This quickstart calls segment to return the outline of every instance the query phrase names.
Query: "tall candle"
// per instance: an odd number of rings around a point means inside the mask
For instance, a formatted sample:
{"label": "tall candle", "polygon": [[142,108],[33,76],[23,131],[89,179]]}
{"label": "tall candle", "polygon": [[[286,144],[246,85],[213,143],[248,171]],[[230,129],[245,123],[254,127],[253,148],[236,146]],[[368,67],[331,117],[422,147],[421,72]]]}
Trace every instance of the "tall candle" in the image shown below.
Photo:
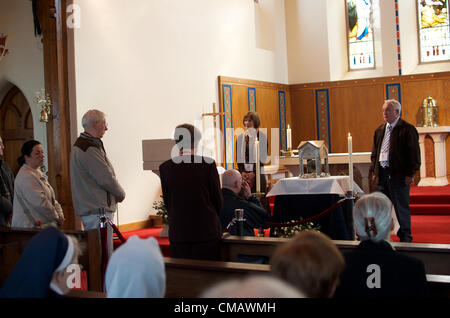
{"label": "tall candle", "polygon": [[348,133],[348,143],[349,169],[349,191],[353,192],[353,171],[352,152],[352,137],[350,133]]}
{"label": "tall candle", "polygon": [[259,162],[260,154],[259,142],[257,138],[256,139],[255,143],[256,149],[256,158],[255,162],[256,166],[256,192],[259,193],[260,191],[260,166]]}
{"label": "tall candle", "polygon": [[292,132],[289,125],[288,124],[287,132],[286,130],[287,136],[287,148],[288,150],[292,149]]}

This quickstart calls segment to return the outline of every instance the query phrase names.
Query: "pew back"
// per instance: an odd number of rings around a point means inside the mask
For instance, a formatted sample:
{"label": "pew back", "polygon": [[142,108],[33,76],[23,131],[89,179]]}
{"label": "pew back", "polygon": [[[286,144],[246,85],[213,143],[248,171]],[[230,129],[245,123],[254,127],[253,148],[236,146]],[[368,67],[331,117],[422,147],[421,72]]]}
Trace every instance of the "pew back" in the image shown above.
{"label": "pew back", "polygon": [[222,262],[171,258],[165,257],[166,279],[166,298],[194,298],[199,296],[201,292],[212,285],[221,281],[237,278],[241,278],[251,274],[268,274],[270,270],[270,265],[260,265],[230,262]]}
{"label": "pew back", "polygon": [[[249,264],[233,262],[227,262],[205,261],[184,259],[168,258],[164,258],[166,269],[166,298],[194,298],[199,296],[202,292],[216,283],[226,280],[245,277],[249,275],[258,274],[270,275],[270,265],[260,264]],[[430,297],[441,297],[450,298],[450,276],[440,275],[427,275],[429,294]]]}
{"label": "pew back", "polygon": [[[16,228],[8,229],[2,228],[0,232],[0,287],[9,275],[20,258],[23,251],[29,239],[42,230],[36,229],[22,229]],[[79,260],[80,264],[87,273],[88,283],[88,290],[101,292],[103,290],[102,286],[101,271],[101,249],[99,241],[99,235],[97,230],[92,230],[88,231],[64,231],[64,233],[75,236],[86,248]]]}
{"label": "pew back", "polygon": [[[227,261],[236,261],[240,255],[247,255],[265,257],[269,259],[274,253],[279,246],[291,240],[287,238],[263,237],[251,237],[229,236],[225,235],[222,239],[221,248],[221,252],[222,260]],[[404,243],[392,242],[391,245],[399,252],[422,260],[425,266],[426,273],[436,275],[450,275],[450,244],[433,244],[411,243]],[[350,251],[359,245],[359,241],[343,241],[335,240],[334,242],[342,253]]]}

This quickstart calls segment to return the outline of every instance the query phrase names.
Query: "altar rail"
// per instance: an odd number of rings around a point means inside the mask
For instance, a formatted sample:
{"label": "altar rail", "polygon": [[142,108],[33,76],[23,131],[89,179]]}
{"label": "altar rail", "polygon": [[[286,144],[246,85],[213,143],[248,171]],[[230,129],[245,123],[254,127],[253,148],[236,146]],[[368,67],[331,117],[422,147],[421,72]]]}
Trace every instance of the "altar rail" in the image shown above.
{"label": "altar rail", "polygon": [[[41,231],[37,229],[0,229],[0,287],[9,275],[20,258],[23,251],[29,239]],[[91,291],[103,292],[101,274],[101,250],[99,242],[99,235],[97,230],[91,230],[89,231],[64,231],[64,233],[75,236],[86,248],[82,256],[80,257],[79,262],[87,272],[88,288]]]}
{"label": "altar rail", "polygon": [[[241,278],[254,274],[270,274],[270,265],[254,264],[249,264],[233,262],[225,262],[207,261],[184,259],[164,258],[166,266],[166,298],[197,298],[202,292],[216,283],[232,279]],[[429,294],[430,297],[450,297],[450,276],[440,275],[427,275]]]}
{"label": "altar rail", "polygon": [[[268,260],[272,256],[277,248],[291,239],[286,238],[262,237],[251,237],[229,236],[224,236],[221,245],[222,260],[227,261],[236,261],[239,255],[246,255],[266,257]],[[425,268],[427,274],[440,275],[450,275],[450,244],[437,244],[407,243],[391,242],[391,245],[398,251],[403,254],[417,258],[423,261]],[[344,241],[334,240],[334,242],[342,253],[350,251],[360,244],[358,241]]]}

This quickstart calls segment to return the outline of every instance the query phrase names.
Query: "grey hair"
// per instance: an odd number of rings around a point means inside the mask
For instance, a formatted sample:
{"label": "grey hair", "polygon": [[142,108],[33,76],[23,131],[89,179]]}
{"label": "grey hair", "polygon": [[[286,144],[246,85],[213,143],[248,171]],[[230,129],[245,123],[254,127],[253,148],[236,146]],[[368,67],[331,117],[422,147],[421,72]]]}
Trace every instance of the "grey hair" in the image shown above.
{"label": "grey hair", "polygon": [[[361,240],[371,240],[375,242],[378,242],[382,240],[389,240],[392,222],[392,204],[389,198],[381,192],[374,192],[360,198],[355,204],[353,213],[356,230]],[[370,229],[367,234],[366,223],[368,218],[373,218],[376,231],[376,233]]]}
{"label": "grey hair", "polygon": [[243,279],[235,279],[223,281],[218,283],[203,291],[199,298],[305,298],[304,294],[296,288],[281,280],[270,275],[254,275]]}
{"label": "grey hair", "polygon": [[400,115],[401,113],[401,108],[402,108],[400,103],[397,100],[393,99],[388,99],[390,100],[385,100],[385,104],[388,104],[388,106],[392,106],[394,110],[398,110]]}
{"label": "grey hair", "polygon": [[90,109],[92,110],[89,110],[83,115],[82,120],[82,125],[84,129],[88,128],[89,127],[93,127],[93,125],[94,123],[102,120],[105,118],[105,114],[104,113],[100,111],[95,109]]}

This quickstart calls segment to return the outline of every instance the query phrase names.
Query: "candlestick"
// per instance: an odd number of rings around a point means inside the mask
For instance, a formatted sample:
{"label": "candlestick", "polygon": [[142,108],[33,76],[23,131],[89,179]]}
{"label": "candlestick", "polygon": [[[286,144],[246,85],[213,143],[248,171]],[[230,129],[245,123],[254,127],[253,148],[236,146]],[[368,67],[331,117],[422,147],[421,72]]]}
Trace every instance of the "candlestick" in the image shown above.
{"label": "candlestick", "polygon": [[353,192],[353,171],[352,152],[352,137],[350,133],[348,133],[348,143],[349,169],[349,191]]}
{"label": "candlestick", "polygon": [[287,132],[286,130],[287,136],[287,148],[288,150],[292,149],[292,132],[289,125],[288,124]]}
{"label": "candlestick", "polygon": [[256,139],[255,143],[256,149],[256,158],[255,162],[256,166],[256,192],[259,193],[260,191],[260,166],[259,161],[260,155],[259,142],[257,138]]}

